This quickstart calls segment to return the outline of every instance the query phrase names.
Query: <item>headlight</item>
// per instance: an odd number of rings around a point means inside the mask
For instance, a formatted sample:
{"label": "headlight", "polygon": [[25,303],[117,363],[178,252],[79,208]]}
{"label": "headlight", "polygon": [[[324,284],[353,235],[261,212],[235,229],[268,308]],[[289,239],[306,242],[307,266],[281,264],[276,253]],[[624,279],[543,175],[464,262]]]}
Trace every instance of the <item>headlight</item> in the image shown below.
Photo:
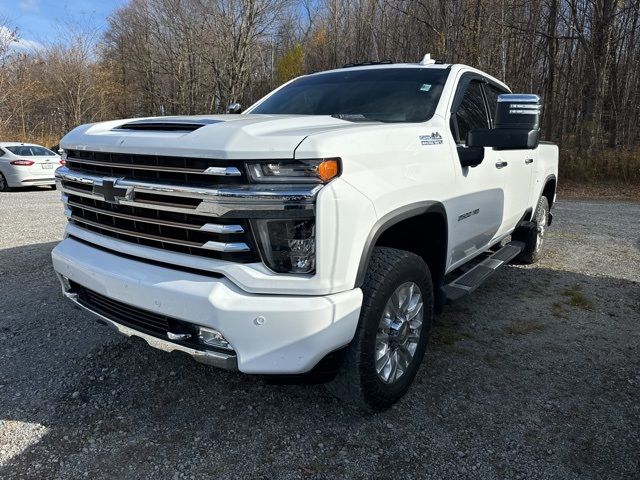
{"label": "headlight", "polygon": [[273,271],[281,273],[313,273],[315,269],[315,219],[255,219],[253,223],[253,228],[258,237],[263,261]]}
{"label": "headlight", "polygon": [[327,159],[291,160],[284,161],[262,162],[253,162],[247,163],[247,167],[250,178],[255,182],[264,183],[326,183],[340,174],[340,158],[329,158]]}

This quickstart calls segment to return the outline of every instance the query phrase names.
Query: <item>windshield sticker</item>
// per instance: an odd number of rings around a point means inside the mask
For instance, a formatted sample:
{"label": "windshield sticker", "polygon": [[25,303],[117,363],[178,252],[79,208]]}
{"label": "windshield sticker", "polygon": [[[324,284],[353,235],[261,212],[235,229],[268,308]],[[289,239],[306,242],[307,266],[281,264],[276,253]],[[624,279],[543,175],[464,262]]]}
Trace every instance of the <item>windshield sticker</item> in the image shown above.
{"label": "windshield sticker", "polygon": [[418,136],[422,146],[429,145],[438,145],[443,144],[443,139],[439,132],[432,132],[431,134]]}
{"label": "windshield sticker", "polygon": [[430,84],[422,84],[421,88],[420,86],[420,91],[428,92],[431,88],[432,85]]}

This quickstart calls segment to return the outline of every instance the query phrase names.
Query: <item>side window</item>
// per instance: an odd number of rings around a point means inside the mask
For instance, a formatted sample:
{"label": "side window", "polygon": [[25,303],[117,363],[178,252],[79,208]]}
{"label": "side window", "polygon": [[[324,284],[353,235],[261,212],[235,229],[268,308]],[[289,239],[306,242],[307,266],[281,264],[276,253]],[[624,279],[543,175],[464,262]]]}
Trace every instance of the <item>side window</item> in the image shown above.
{"label": "side window", "polygon": [[491,120],[492,125],[496,124],[495,123],[495,115],[496,113],[498,96],[507,92],[501,90],[494,86],[489,84],[485,84],[484,89],[488,104],[489,108],[489,113]]}
{"label": "side window", "polygon": [[0,149],[0,157],[5,155],[5,151],[1,148]]}
{"label": "side window", "polygon": [[482,92],[481,83],[476,80],[472,80],[467,87],[460,105],[455,115],[455,119],[457,123],[458,137],[457,139],[459,143],[466,143],[467,135],[469,131],[478,128],[489,128],[489,122]]}

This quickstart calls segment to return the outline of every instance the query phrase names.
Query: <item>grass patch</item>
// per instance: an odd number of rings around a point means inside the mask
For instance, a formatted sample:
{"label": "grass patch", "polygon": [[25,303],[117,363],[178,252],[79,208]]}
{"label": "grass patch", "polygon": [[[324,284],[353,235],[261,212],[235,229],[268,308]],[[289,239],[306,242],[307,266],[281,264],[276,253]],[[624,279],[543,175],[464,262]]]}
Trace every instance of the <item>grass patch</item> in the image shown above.
{"label": "grass patch", "polygon": [[575,307],[580,308],[584,310],[593,310],[593,305],[592,301],[583,294],[580,290],[580,286],[576,286],[571,287],[565,289],[562,294],[568,299],[568,304]]}
{"label": "grass patch", "polygon": [[587,154],[566,145],[561,151],[560,172],[560,177],[567,181],[584,184],[607,185],[620,187],[625,186],[631,187],[640,183],[640,152],[638,148],[630,149],[615,149],[605,148],[597,149]]}
{"label": "grass patch", "polygon": [[534,320],[525,320],[521,321],[517,321],[506,327],[503,330],[506,335],[526,335],[534,333],[539,332],[545,329],[545,325],[538,321]]}

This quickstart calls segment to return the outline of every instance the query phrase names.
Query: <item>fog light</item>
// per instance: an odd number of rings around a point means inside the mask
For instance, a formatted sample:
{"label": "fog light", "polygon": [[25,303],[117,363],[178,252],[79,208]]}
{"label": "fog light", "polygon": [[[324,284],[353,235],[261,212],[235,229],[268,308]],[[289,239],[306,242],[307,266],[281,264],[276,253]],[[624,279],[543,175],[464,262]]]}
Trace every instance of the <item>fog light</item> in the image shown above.
{"label": "fog light", "polygon": [[198,340],[203,344],[211,347],[224,349],[232,351],[233,349],[228,342],[221,333],[216,330],[203,327],[199,327],[198,332]]}

